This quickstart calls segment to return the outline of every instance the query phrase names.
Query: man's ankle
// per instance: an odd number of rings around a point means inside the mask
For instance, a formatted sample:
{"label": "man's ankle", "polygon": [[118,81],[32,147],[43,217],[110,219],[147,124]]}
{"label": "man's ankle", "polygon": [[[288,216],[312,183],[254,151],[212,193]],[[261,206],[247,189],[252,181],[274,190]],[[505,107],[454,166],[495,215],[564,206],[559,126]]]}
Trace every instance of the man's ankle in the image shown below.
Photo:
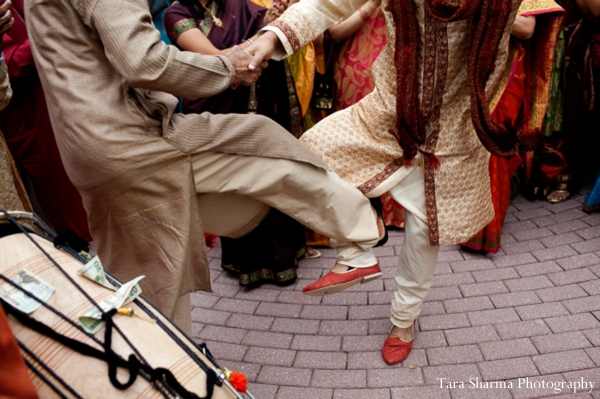
{"label": "man's ankle", "polygon": [[389,336],[392,337],[396,337],[402,340],[402,341],[409,342],[414,338],[414,335],[413,326],[404,328],[394,326],[390,332]]}

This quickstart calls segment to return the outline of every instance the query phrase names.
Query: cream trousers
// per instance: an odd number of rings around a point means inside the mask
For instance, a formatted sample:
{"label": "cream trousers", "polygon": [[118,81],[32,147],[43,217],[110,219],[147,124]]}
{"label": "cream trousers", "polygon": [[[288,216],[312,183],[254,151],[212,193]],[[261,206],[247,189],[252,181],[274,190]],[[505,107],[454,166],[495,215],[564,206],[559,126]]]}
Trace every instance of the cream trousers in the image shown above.
{"label": "cream trousers", "polygon": [[423,175],[421,167],[417,167],[398,184],[389,191],[390,196],[405,208],[405,236],[400,255],[395,278],[398,288],[394,295],[391,308],[391,320],[394,325],[401,328],[410,327],[421,311],[422,304],[431,287],[437,260],[439,247],[430,246],[425,200]]}
{"label": "cream trousers", "polygon": [[[369,201],[354,187],[335,174],[304,163],[289,160],[208,152],[191,155],[192,164],[203,224],[206,232],[234,237],[243,235],[251,230],[266,214],[271,205],[317,232],[332,238],[332,245],[337,249],[337,262],[354,267],[369,266],[378,263],[371,248],[378,242],[378,232],[375,215]],[[189,295],[180,298],[176,305],[174,322],[185,331],[192,331],[189,316]]]}
{"label": "cream trousers", "polygon": [[[332,238],[332,245],[337,249],[337,262],[350,266],[368,266],[378,263],[371,249],[378,242],[378,232],[375,214],[368,200],[354,187],[340,178],[337,174],[317,168],[309,164],[290,160],[218,153],[204,153],[191,155],[195,181],[200,200],[201,207],[207,197],[220,199],[211,203],[214,205],[208,213],[206,209],[200,209],[206,232],[223,235],[223,231],[219,231],[219,225],[226,225],[239,219],[253,219],[239,215],[232,217],[232,213],[243,207],[261,209],[267,205],[276,208],[317,232]],[[210,219],[220,222],[210,227],[205,223]],[[227,205],[233,198],[236,208]]]}

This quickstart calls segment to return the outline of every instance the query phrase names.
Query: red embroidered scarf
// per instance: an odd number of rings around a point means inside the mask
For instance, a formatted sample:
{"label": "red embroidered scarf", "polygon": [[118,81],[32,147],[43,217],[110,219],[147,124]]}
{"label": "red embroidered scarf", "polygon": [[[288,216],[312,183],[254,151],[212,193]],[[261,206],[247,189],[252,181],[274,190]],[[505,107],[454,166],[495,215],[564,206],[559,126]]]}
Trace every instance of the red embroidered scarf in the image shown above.
{"label": "red embroidered scarf", "polygon": [[[494,70],[499,46],[512,9],[512,0],[424,0],[428,11],[435,18],[443,22],[451,22],[466,19],[472,19],[472,39],[467,63],[471,105],[472,120],[479,138],[488,151],[497,156],[511,156],[517,152],[517,146],[525,141],[524,137],[514,129],[499,124],[491,118],[485,94],[485,89],[488,78]],[[419,103],[419,25],[417,19],[417,9],[414,0],[390,0],[396,30],[395,65],[397,69],[397,125],[394,133],[404,152],[403,161],[406,166],[413,160],[426,138],[426,124]],[[439,166],[439,160],[432,154],[427,154],[434,167]]]}

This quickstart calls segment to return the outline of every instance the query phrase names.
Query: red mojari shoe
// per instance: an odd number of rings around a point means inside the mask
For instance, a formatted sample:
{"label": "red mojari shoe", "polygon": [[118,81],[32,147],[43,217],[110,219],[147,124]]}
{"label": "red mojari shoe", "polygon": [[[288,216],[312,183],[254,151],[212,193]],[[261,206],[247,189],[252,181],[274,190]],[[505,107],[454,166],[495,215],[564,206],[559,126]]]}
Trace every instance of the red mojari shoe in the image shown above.
{"label": "red mojari shoe", "polygon": [[411,352],[412,344],[414,337],[414,322],[412,328],[413,326],[412,336],[411,340],[407,342],[402,340],[398,337],[392,337],[388,335],[386,340],[382,349],[382,356],[385,361],[388,365],[393,365],[401,362],[405,360]]}
{"label": "red mojari shoe", "polygon": [[312,296],[321,296],[336,293],[357,284],[371,281],[383,275],[378,264],[365,268],[350,268],[347,272],[339,273],[330,272],[321,278],[305,287],[301,290],[306,294]]}

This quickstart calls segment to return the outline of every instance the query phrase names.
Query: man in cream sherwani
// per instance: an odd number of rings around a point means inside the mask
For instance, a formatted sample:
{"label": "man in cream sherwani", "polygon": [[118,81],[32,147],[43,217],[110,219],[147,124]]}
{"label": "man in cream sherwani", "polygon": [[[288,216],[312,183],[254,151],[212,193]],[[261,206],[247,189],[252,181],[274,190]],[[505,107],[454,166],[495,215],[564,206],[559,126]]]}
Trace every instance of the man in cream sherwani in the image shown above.
{"label": "man in cream sherwani", "polygon": [[[431,287],[439,246],[460,243],[468,240],[490,222],[494,215],[488,169],[489,153],[480,140],[472,121],[470,88],[467,69],[476,18],[484,1],[503,7],[505,20],[496,26],[497,43],[493,49],[497,56],[486,86],[487,98],[498,99],[493,91],[506,62],[511,28],[521,0],[382,0],[388,31],[388,42],[372,67],[375,84],[374,91],[356,104],[325,119],[303,135],[301,141],[322,158],[332,170],[361,190],[368,197],[377,197],[387,192],[406,209],[406,233],[396,275],[398,288],[392,301],[391,316],[392,328],[381,353],[390,365],[404,360],[410,352],[414,325],[424,299]],[[289,7],[247,50],[256,55],[251,66],[265,59],[287,57],[297,51],[325,30],[348,17],[363,4],[365,0],[303,0]],[[406,104],[396,104],[399,93],[397,82],[407,85],[418,79],[418,96],[427,134],[414,157],[407,160],[396,136],[398,110]],[[429,7],[437,7],[447,12],[454,9],[457,14],[468,9],[471,15],[452,22],[433,17]],[[399,75],[396,50],[403,56],[411,52],[417,56],[406,77]],[[397,28],[409,35],[409,29],[419,30],[412,47],[397,44]],[[404,13],[415,19],[415,27],[396,26],[394,20]],[[409,79],[411,72],[418,73],[417,77]]]}

